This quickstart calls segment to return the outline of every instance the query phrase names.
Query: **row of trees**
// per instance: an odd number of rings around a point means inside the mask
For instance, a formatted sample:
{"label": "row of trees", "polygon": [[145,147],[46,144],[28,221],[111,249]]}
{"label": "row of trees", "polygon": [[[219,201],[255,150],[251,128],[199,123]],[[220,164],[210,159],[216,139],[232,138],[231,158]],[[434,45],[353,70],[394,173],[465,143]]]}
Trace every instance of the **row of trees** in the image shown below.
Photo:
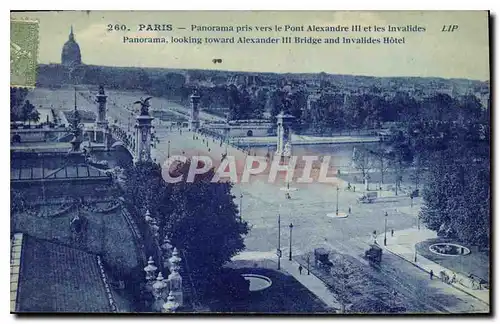
{"label": "row of trees", "polygon": [[427,227],[445,236],[456,238],[465,243],[485,248],[489,246],[490,226],[490,116],[489,106],[484,110],[475,97],[469,96],[453,99],[445,95],[437,95],[427,100],[420,110],[424,119],[411,118],[405,124],[405,128],[394,135],[391,144],[396,155],[400,154],[402,162],[411,161],[420,170],[426,170],[425,188],[423,192],[424,204],[420,217]]}
{"label": "row of trees", "polygon": [[466,120],[482,105],[475,96],[471,95],[453,98],[446,94],[439,93],[419,99],[411,96],[407,93],[399,92],[394,94],[374,93],[366,93],[360,94],[352,93],[330,92],[319,94],[319,98],[311,102],[307,110],[304,101],[304,95],[300,91],[294,96],[298,96],[301,100],[294,100],[289,110],[299,121],[301,129],[317,132],[332,131],[342,131],[347,129],[380,128],[383,122],[401,122],[406,123],[410,121],[427,120]]}
{"label": "row of trees", "polygon": [[[133,206],[135,215],[144,215],[147,209],[157,219],[162,240],[167,237],[172,245],[181,250],[185,259],[185,268],[197,292],[202,295],[210,293],[210,289],[222,267],[228,261],[236,254],[245,248],[243,238],[249,229],[247,223],[238,219],[238,210],[233,201],[230,183],[211,183],[213,171],[197,176],[192,183],[184,181],[173,184],[164,182],[161,173],[161,168],[153,163],[139,163],[129,167],[126,171],[126,196]],[[183,175],[185,180],[189,169],[190,162],[179,165],[172,173],[172,176]]]}
{"label": "row of trees", "polygon": [[[482,123],[477,119],[461,123],[447,124],[446,134],[436,144],[437,148],[433,150],[423,150],[420,155],[428,167],[428,176],[427,185],[424,191],[424,205],[420,216],[428,228],[435,230],[442,235],[456,238],[463,242],[485,248],[489,247],[490,229],[490,188],[491,184],[490,175],[490,151],[489,124]],[[442,130],[445,125],[439,126]]]}
{"label": "row of trees", "polygon": [[227,88],[227,92],[229,112],[228,118],[231,120],[258,119],[264,118],[263,116],[267,102],[268,94],[265,89],[254,90],[253,94],[249,88],[242,86],[238,87],[234,85],[229,85]]}

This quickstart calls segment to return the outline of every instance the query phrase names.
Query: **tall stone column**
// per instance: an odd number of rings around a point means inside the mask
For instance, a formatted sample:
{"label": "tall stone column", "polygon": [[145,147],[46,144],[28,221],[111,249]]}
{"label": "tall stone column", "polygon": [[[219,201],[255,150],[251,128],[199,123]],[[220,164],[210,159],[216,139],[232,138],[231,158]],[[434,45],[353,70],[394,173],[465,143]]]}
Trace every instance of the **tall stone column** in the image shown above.
{"label": "tall stone column", "polygon": [[281,112],[280,114],[276,116],[277,120],[277,145],[276,154],[282,159],[289,158],[292,154],[291,131],[291,125],[295,116]]}
{"label": "tall stone column", "polygon": [[197,92],[196,89],[190,97],[191,105],[190,126],[192,131],[196,132],[198,129],[200,125],[199,116],[199,105],[200,97]]}
{"label": "tall stone column", "polygon": [[151,140],[152,120],[155,119],[148,114],[142,114],[136,117],[135,134],[135,162],[144,161],[151,161]]}
{"label": "tall stone column", "polygon": [[[97,104],[97,110],[96,125],[95,130],[96,134],[95,139],[96,141],[105,143],[107,139],[106,138],[106,134],[108,127],[108,122],[106,116],[106,109],[107,95],[105,94],[104,87],[101,85],[99,88],[99,92],[96,98]],[[98,135],[98,133],[101,134],[103,135]]]}

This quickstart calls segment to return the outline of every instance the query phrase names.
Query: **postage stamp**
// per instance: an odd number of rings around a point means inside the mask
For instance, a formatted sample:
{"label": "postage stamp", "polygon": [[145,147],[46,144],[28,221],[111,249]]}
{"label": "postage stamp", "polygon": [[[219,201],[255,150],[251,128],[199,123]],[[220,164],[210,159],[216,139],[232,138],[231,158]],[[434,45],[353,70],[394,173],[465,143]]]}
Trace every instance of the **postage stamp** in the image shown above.
{"label": "postage stamp", "polygon": [[37,66],[38,42],[39,42],[38,31],[38,21],[34,20],[21,20],[13,19],[10,24],[11,28],[10,41],[10,68],[11,86],[28,87],[34,87],[36,82]]}

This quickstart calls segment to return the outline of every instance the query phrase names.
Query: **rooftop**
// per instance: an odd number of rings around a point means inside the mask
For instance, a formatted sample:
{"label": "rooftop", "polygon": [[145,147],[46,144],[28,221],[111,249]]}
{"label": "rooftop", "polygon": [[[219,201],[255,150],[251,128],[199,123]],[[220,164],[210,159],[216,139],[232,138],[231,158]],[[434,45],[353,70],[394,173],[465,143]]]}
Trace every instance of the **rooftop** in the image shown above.
{"label": "rooftop", "polygon": [[116,310],[115,304],[97,255],[92,254],[73,248],[28,236],[22,234],[22,246],[21,250],[17,294],[15,306],[15,312],[111,312]]}

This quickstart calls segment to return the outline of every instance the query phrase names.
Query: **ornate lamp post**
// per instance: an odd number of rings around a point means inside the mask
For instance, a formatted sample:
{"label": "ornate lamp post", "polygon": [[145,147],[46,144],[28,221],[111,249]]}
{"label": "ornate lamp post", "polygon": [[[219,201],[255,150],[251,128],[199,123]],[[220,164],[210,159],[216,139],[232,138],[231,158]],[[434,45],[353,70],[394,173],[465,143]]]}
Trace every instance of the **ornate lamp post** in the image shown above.
{"label": "ornate lamp post", "polygon": [[144,268],[146,275],[145,280],[146,278],[146,291],[151,292],[152,290],[153,281],[155,280],[157,267],[154,265],[154,261],[152,257],[153,256],[150,256],[148,261],[148,265]]}
{"label": "ornate lamp post", "polygon": [[281,257],[280,240],[280,223],[281,223],[280,219],[280,215],[278,212],[278,245],[277,249],[278,265],[278,270],[280,270],[280,261]]}
{"label": "ornate lamp post", "polygon": [[164,303],[164,299],[163,301],[165,291],[167,287],[167,284],[161,272],[159,272],[158,276],[152,286],[152,290],[153,296],[155,300],[153,304],[153,310],[159,312],[162,310],[162,307]]}
{"label": "ornate lamp post", "polygon": [[155,239],[158,239],[159,237],[159,227],[155,218],[152,218],[150,229],[151,227],[151,230],[152,234]]}
{"label": "ornate lamp post", "polygon": [[292,233],[293,225],[291,222],[289,226],[290,232],[289,249],[289,261],[292,261]]}
{"label": "ornate lamp post", "polygon": [[145,220],[148,225],[151,225],[153,221],[153,219],[150,214],[149,210],[146,210],[145,216]]}
{"label": "ornate lamp post", "polygon": [[175,298],[172,293],[172,291],[171,290],[167,298],[167,302],[163,305],[162,310],[163,313],[175,313],[175,312],[179,307],[180,306],[178,302],[176,302]]}
{"label": "ornate lamp post", "polygon": [[385,220],[384,235],[384,246],[386,246],[387,240],[387,222],[388,214],[389,213],[385,212]]}
{"label": "ornate lamp post", "polygon": [[168,159],[170,156],[170,140],[168,140],[168,144],[167,157]]}
{"label": "ornate lamp post", "polygon": [[339,186],[337,186],[336,191],[337,193],[336,198],[337,196],[336,207],[336,216],[338,216],[339,208]]}
{"label": "ornate lamp post", "polygon": [[[183,299],[182,278],[179,272],[180,268],[180,264],[182,260],[179,256],[177,248],[174,248],[173,253],[172,251],[172,256],[169,260],[171,266],[170,270],[171,272],[169,276],[168,275],[169,287],[170,290],[166,305],[169,301],[169,298],[178,305],[177,307],[183,306]],[[165,305],[162,307],[165,308]]]}
{"label": "ornate lamp post", "polygon": [[310,255],[308,252],[307,257],[307,275],[310,275]]}
{"label": "ornate lamp post", "polygon": [[242,201],[243,195],[241,192],[240,197],[240,208],[239,212],[240,222],[242,219]]}

